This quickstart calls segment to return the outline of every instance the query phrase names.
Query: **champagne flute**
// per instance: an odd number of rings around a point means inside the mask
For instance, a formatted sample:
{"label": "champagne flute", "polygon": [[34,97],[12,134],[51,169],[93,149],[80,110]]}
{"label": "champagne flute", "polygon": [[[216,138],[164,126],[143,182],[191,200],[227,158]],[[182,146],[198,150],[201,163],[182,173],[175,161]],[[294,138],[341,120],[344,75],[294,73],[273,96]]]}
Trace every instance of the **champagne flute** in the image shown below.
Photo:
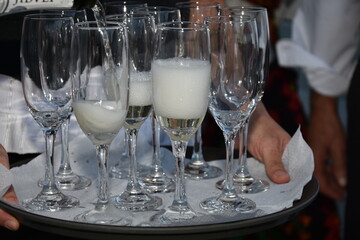
{"label": "champagne flute", "polygon": [[[249,172],[247,164],[247,143],[248,127],[251,116],[257,105],[261,101],[264,91],[266,79],[268,75],[270,43],[269,36],[269,28],[267,12],[266,8],[260,7],[238,6],[240,7],[225,8],[221,9],[221,14],[232,14],[252,17],[256,19],[258,35],[259,50],[257,58],[258,58],[254,76],[257,86],[255,104],[248,118],[245,120],[242,134],[239,135],[243,137],[242,149],[238,149],[243,152],[240,159],[239,157],[239,164],[236,172],[233,177],[234,185],[239,193],[257,193],[267,191],[270,186],[266,180],[254,178]],[[217,187],[221,189],[223,185],[223,181],[221,180],[216,183]]]}
{"label": "champagne flute", "polygon": [[209,97],[210,81],[210,65],[208,28],[203,24],[192,22],[174,22],[159,24],[157,27],[155,43],[155,51],[152,64],[153,86],[153,104],[157,119],[160,125],[171,139],[173,152],[176,160],[176,187],[172,204],[163,213],[155,215],[154,218],[162,222],[167,223],[176,222],[193,218],[199,215],[191,207],[188,202],[185,188],[184,165],[185,154],[187,146],[189,140],[202,123],[207,110]]}
{"label": "champagne flute", "polygon": [[138,176],[136,156],[138,132],[141,126],[151,113],[152,109],[152,87],[151,70],[152,48],[155,27],[152,15],[142,15],[132,14],[125,18],[127,29],[128,27],[129,39],[130,65],[130,80],[129,109],[125,121],[125,129],[128,140],[128,148],[130,163],[129,179],[125,190],[119,195],[115,197],[115,206],[123,210],[140,211],[154,210],[162,204],[162,199],[156,196],[152,196],[141,187]]}
{"label": "champagne flute", "polygon": [[[194,133],[194,142],[193,153],[191,158],[189,162],[185,167],[185,171],[186,177],[197,180],[204,179],[209,179],[218,177],[222,175],[222,170],[219,168],[211,165],[205,161],[202,151],[202,142],[201,127]],[[176,7],[180,9],[181,19],[183,21],[191,21],[200,23],[204,23],[205,17],[208,16],[218,15],[220,10],[220,4],[214,1],[190,1],[186,2],[180,2],[176,3]]]}
{"label": "champagne flute", "polygon": [[71,65],[71,57],[74,22],[72,17],[65,17],[58,14],[31,14],[24,17],[21,42],[21,72],[24,95],[26,103],[32,116],[39,125],[44,133],[45,139],[45,155],[46,159],[44,183],[40,192],[35,198],[25,199],[22,203],[25,208],[30,210],[47,211],[57,211],[75,207],[79,205],[79,200],[74,197],[68,196],[62,193],[57,186],[54,175],[54,143],[56,134],[61,124],[65,121],[69,114],[71,103],[71,88],[70,79],[75,71]]}
{"label": "champagne flute", "polygon": [[[106,19],[111,20],[115,20],[117,21],[120,15],[129,14],[131,13],[132,9],[139,7],[147,7],[147,3],[143,1],[133,0],[129,1],[123,0],[125,1],[118,1],[114,0],[114,1],[105,2],[104,4]],[[128,136],[125,132],[123,141],[124,140],[123,144],[124,148],[119,160],[110,170],[110,176],[115,178],[124,179],[128,179],[130,170],[129,161],[128,143],[129,141]],[[140,169],[146,169],[142,165]]]}
{"label": "champagne flute", "polygon": [[212,213],[220,212],[237,211],[242,212],[255,210],[256,206],[255,203],[249,199],[241,197],[237,194],[233,185],[234,163],[233,155],[234,147],[234,141],[245,120],[253,107],[255,100],[253,77],[252,75],[258,49],[255,20],[252,18],[247,18],[240,16],[215,16],[206,18],[206,23],[209,27],[210,31],[211,58],[212,68],[212,82],[210,94],[210,101],[209,108],[216,122],[223,132],[226,146],[226,173],[224,185],[220,194],[201,201],[200,207]]}
{"label": "champagne flute", "polygon": [[[160,132],[161,134],[160,126],[156,119],[155,113],[153,110],[151,118],[152,128],[153,156],[153,160],[150,172],[144,176],[141,180],[144,188],[150,193],[171,192],[175,190],[175,184],[174,180],[166,175],[163,168],[161,164],[160,153]],[[131,13],[140,14],[150,14],[154,16],[155,24],[166,22],[180,21],[180,13],[179,9],[173,7],[161,6],[153,6],[149,7],[144,7],[134,8]]]}
{"label": "champagne flute", "polygon": [[80,127],[95,147],[98,166],[98,194],[94,209],[86,211],[76,216],[74,220],[89,223],[109,224],[116,223],[127,224],[131,221],[121,216],[126,214],[122,213],[111,204],[109,204],[108,181],[108,169],[109,147],[113,140],[120,130],[124,123],[128,108],[129,79],[128,50],[126,31],[121,24],[113,22],[106,22],[106,27],[99,27],[97,22],[77,23],[78,54],[74,53],[77,60],[78,73],[73,82],[73,110]]}
{"label": "champagne flute", "polygon": [[[68,145],[69,137],[69,126],[72,113],[72,109],[66,119],[60,126],[61,146],[61,150],[60,165],[58,170],[55,176],[55,180],[57,185],[60,189],[67,190],[80,190],[89,187],[91,184],[91,180],[85,176],[81,176],[73,172],[71,165],[69,151],[69,143]],[[63,16],[68,16],[73,17],[74,23],[86,21],[86,10],[61,9],[53,9],[51,10],[42,10],[43,13],[55,13],[59,14]],[[43,178],[37,183],[41,188],[43,185]]]}

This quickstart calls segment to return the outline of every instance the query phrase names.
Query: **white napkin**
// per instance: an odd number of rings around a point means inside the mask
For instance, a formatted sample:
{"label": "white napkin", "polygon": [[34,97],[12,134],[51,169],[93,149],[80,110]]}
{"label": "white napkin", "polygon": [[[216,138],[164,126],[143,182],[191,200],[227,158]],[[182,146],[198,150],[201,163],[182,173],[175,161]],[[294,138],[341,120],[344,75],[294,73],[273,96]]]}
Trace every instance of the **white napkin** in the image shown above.
{"label": "white napkin", "polygon": [[[214,215],[208,214],[202,210],[199,206],[200,201],[206,198],[218,195],[220,192],[215,186],[216,181],[224,178],[224,176],[214,179],[202,180],[186,180],[187,196],[190,204],[194,210],[198,212],[201,216],[192,220],[180,223],[177,225],[184,225],[207,224],[245,219],[269,214],[280,211],[293,205],[293,201],[301,198],[304,185],[312,178],[314,167],[313,156],[311,150],[302,137],[300,130],[298,130],[289,143],[283,156],[283,162],[291,177],[291,181],[286,184],[274,184],[267,178],[263,164],[251,157],[248,162],[250,171],[254,177],[270,181],[270,189],[262,193],[243,195],[243,197],[247,197],[254,201],[257,206],[257,210],[251,213],[246,214],[222,215]],[[73,170],[79,174],[85,175],[89,177],[94,181],[91,187],[85,190],[77,191],[67,191],[64,193],[77,197],[81,200],[81,207],[73,209],[69,211],[64,211],[51,213],[47,212],[35,212],[42,215],[73,221],[73,217],[87,209],[92,209],[97,194],[96,187],[97,167],[95,157],[95,151],[89,140],[82,135],[75,135],[70,142],[70,152]],[[26,198],[34,197],[40,190],[37,186],[37,181],[43,177],[44,170],[44,155],[42,154],[27,164],[20,167],[16,167],[10,170],[14,176],[23,176],[20,178],[14,178],[13,184],[18,197],[20,201]],[[138,146],[138,160],[144,164],[150,164],[152,156],[151,147],[140,132]],[[156,224],[148,221],[156,212],[142,212],[133,214],[133,226],[151,226]],[[119,157],[122,152],[122,132],[110,147],[110,166],[118,161]],[[174,166],[174,158],[171,151],[162,148],[161,153],[163,165],[169,174],[173,172]],[[110,179],[110,191],[112,196],[119,194],[123,191],[128,180]],[[173,193],[168,193],[164,194],[156,194],[163,199],[163,204],[159,209],[169,207],[173,199]],[[225,164],[225,160],[211,161],[211,164],[224,168]]]}
{"label": "white napkin", "polygon": [[13,176],[12,174],[4,165],[0,164],[0,197],[2,197],[3,196],[14,181],[13,180]]}

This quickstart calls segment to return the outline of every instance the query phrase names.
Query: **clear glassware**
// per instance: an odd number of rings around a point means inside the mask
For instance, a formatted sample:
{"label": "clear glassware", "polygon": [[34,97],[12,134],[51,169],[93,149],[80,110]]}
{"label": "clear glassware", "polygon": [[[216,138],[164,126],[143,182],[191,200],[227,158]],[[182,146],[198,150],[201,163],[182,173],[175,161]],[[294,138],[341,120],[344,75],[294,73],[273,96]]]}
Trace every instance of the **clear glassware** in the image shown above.
{"label": "clear glassware", "polygon": [[63,194],[56,185],[54,174],[54,144],[56,133],[60,127],[61,123],[65,121],[69,114],[71,103],[71,88],[70,79],[75,71],[70,64],[71,60],[72,44],[74,24],[73,18],[64,16],[57,14],[31,14],[24,17],[21,44],[21,72],[24,95],[26,103],[32,116],[40,126],[45,135],[45,155],[46,159],[44,183],[40,192],[36,197],[24,200],[22,204],[27,210],[48,211],[57,211],[76,207],[80,204],[77,198]]}
{"label": "clear glassware", "polygon": [[148,117],[152,111],[152,84],[151,69],[152,49],[155,27],[154,20],[151,15],[142,15],[132,14],[125,19],[129,34],[130,72],[129,109],[125,121],[125,129],[128,140],[128,148],[130,163],[130,169],[128,182],[125,190],[119,195],[115,197],[115,206],[123,210],[136,211],[145,211],[157,209],[162,203],[162,199],[156,196],[153,196],[143,189],[139,181],[136,156],[138,132],[141,126]]}
{"label": "clear glassware", "polygon": [[176,187],[172,204],[162,212],[154,216],[155,221],[159,221],[165,223],[171,223],[191,219],[199,215],[191,207],[187,199],[185,187],[184,163],[186,150],[189,139],[200,126],[205,116],[208,107],[210,83],[210,69],[209,42],[208,28],[203,24],[192,22],[174,22],[159,24],[157,28],[155,42],[155,51],[152,64],[153,86],[153,104],[157,119],[160,125],[171,139],[173,152],[176,162],[176,173],[175,175]]}
{"label": "clear glassware", "polygon": [[115,223],[126,224],[131,223],[130,219],[126,218],[126,213],[122,212],[111,204],[109,196],[108,169],[109,147],[124,123],[128,108],[129,80],[128,50],[126,30],[121,24],[113,22],[106,22],[106,27],[99,27],[98,22],[85,22],[76,24],[79,51],[74,53],[77,63],[77,74],[73,81],[73,110],[80,127],[95,147],[98,166],[98,194],[94,209],[86,211],[76,216],[75,220],[80,222],[104,224],[111,224]]}
{"label": "clear glassware", "polygon": [[[240,7],[225,8],[221,9],[221,13],[226,15],[230,14],[254,17],[256,20],[257,27],[259,48],[258,57],[256,68],[256,73],[254,76],[258,82],[256,95],[255,104],[249,116],[245,121],[243,131],[241,135],[243,143],[239,147],[243,148],[238,150],[243,152],[240,159],[239,157],[239,164],[233,178],[234,184],[238,193],[257,193],[269,190],[270,184],[266,180],[254,178],[250,173],[247,164],[247,152],[248,126],[251,116],[257,105],[261,100],[263,95],[266,81],[268,74],[270,45],[268,16],[266,8],[261,7],[239,6]],[[223,185],[223,180],[221,180],[216,183],[217,187],[221,189]]]}
{"label": "clear glassware", "polygon": [[233,184],[234,166],[234,160],[233,156],[234,146],[234,141],[236,136],[243,126],[244,121],[249,115],[255,103],[255,94],[256,84],[253,80],[253,70],[256,63],[256,58],[258,49],[256,23],[254,18],[230,15],[232,16],[221,16],[207,17],[205,21],[210,30],[211,59],[212,67],[212,81],[210,93],[210,101],[209,108],[216,122],[223,132],[226,146],[226,155],[225,180],[224,185],[220,194],[201,201],[200,207],[212,213],[221,212],[231,212],[235,211],[242,212],[251,211],[256,208],[256,204],[251,200],[238,195]]}
{"label": "clear glassware", "polygon": [[148,5],[146,2],[142,1],[112,1],[108,2],[105,2],[104,4],[105,12],[106,16],[121,14],[123,14],[127,13],[127,14],[131,13],[132,9],[139,7],[147,7]]}
{"label": "clear glassware", "polygon": [[[115,0],[111,1],[107,1],[103,3],[107,20],[114,20],[120,16],[120,15],[129,14],[131,13],[132,9],[140,7],[146,7],[148,6],[147,2],[134,0],[126,1],[120,1]],[[130,162],[128,148],[127,146],[129,141],[127,133],[124,134],[123,144],[124,148],[119,160],[115,165],[111,167],[110,172],[110,177],[121,179],[128,179],[130,172]],[[144,165],[138,165],[138,172],[148,172],[149,168]]]}
{"label": "clear glassware", "polygon": [[[156,118],[154,110],[151,115],[152,131],[153,155],[152,165],[149,173],[144,176],[141,180],[144,189],[151,193],[170,192],[175,191],[175,183],[173,178],[167,176],[162,166],[160,156],[160,136],[161,130]],[[134,8],[132,11],[133,14],[150,14],[154,16],[154,20],[156,25],[164,22],[169,22],[180,21],[180,10],[176,8],[172,7],[162,6],[151,6],[145,7]]]}
{"label": "clear glassware", "polygon": [[[189,163],[185,165],[185,173],[186,177],[196,180],[205,179],[209,179],[218,177],[222,175],[222,169],[211,165],[205,161],[203,154],[202,147],[202,141],[201,126],[195,133],[194,136],[194,142],[193,153]],[[183,21],[189,21],[201,23],[204,23],[205,17],[210,16],[218,15],[220,10],[220,4],[214,1],[189,1],[185,2],[180,2],[176,3],[176,7],[180,9],[181,19]]]}
{"label": "clear glassware", "polygon": [[[91,185],[91,180],[87,177],[78,175],[72,170],[69,152],[69,143],[68,145],[69,137],[69,126],[72,113],[72,109],[66,119],[60,126],[61,138],[61,148],[60,165],[56,174],[55,175],[55,180],[58,187],[63,190],[79,190],[87,188]],[[55,13],[59,14],[63,16],[69,16],[73,18],[75,23],[79,22],[83,22],[87,20],[86,11],[84,10],[62,9],[48,9],[40,11],[43,13]],[[40,179],[38,183],[39,186],[42,187],[44,183],[44,179]]]}

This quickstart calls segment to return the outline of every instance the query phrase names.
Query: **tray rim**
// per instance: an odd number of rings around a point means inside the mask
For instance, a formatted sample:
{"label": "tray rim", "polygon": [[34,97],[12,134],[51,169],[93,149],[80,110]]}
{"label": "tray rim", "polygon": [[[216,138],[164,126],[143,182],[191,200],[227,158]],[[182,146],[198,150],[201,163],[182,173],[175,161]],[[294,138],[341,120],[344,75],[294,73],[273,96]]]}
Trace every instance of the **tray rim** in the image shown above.
{"label": "tray rim", "polygon": [[105,235],[110,239],[118,238],[122,235],[137,239],[143,236],[150,240],[152,236],[158,239],[166,239],[160,237],[178,236],[181,240],[185,235],[207,236],[203,239],[210,239],[211,235],[216,235],[213,233],[222,233],[233,234],[237,236],[251,233],[279,225],[287,221],[293,217],[299,212],[308,206],[316,197],[319,191],[319,183],[314,175],[311,180],[304,186],[303,193],[301,199],[295,201],[292,207],[270,214],[250,219],[220,223],[185,226],[168,226],[150,227],[120,226],[83,223],[59,219],[24,211],[5,202],[1,198],[0,203],[1,208],[18,218],[21,223],[29,227],[42,231],[53,233],[64,236],[91,239],[103,239]]}

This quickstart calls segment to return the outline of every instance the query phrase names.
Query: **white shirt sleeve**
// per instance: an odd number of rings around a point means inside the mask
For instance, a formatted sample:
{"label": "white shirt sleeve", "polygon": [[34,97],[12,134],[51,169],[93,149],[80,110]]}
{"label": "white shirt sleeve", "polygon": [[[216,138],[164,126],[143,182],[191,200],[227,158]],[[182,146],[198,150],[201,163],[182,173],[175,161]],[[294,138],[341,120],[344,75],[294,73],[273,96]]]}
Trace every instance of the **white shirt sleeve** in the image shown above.
{"label": "white shirt sleeve", "polygon": [[360,24],[360,1],[356,0],[302,0],[298,10],[293,20],[292,38],[280,40],[276,46],[279,64],[283,66],[295,67],[299,67],[303,69],[308,79],[310,87],[322,94],[330,96],[338,96],[345,93],[350,85],[350,81],[358,60],[356,55],[359,44]]}

